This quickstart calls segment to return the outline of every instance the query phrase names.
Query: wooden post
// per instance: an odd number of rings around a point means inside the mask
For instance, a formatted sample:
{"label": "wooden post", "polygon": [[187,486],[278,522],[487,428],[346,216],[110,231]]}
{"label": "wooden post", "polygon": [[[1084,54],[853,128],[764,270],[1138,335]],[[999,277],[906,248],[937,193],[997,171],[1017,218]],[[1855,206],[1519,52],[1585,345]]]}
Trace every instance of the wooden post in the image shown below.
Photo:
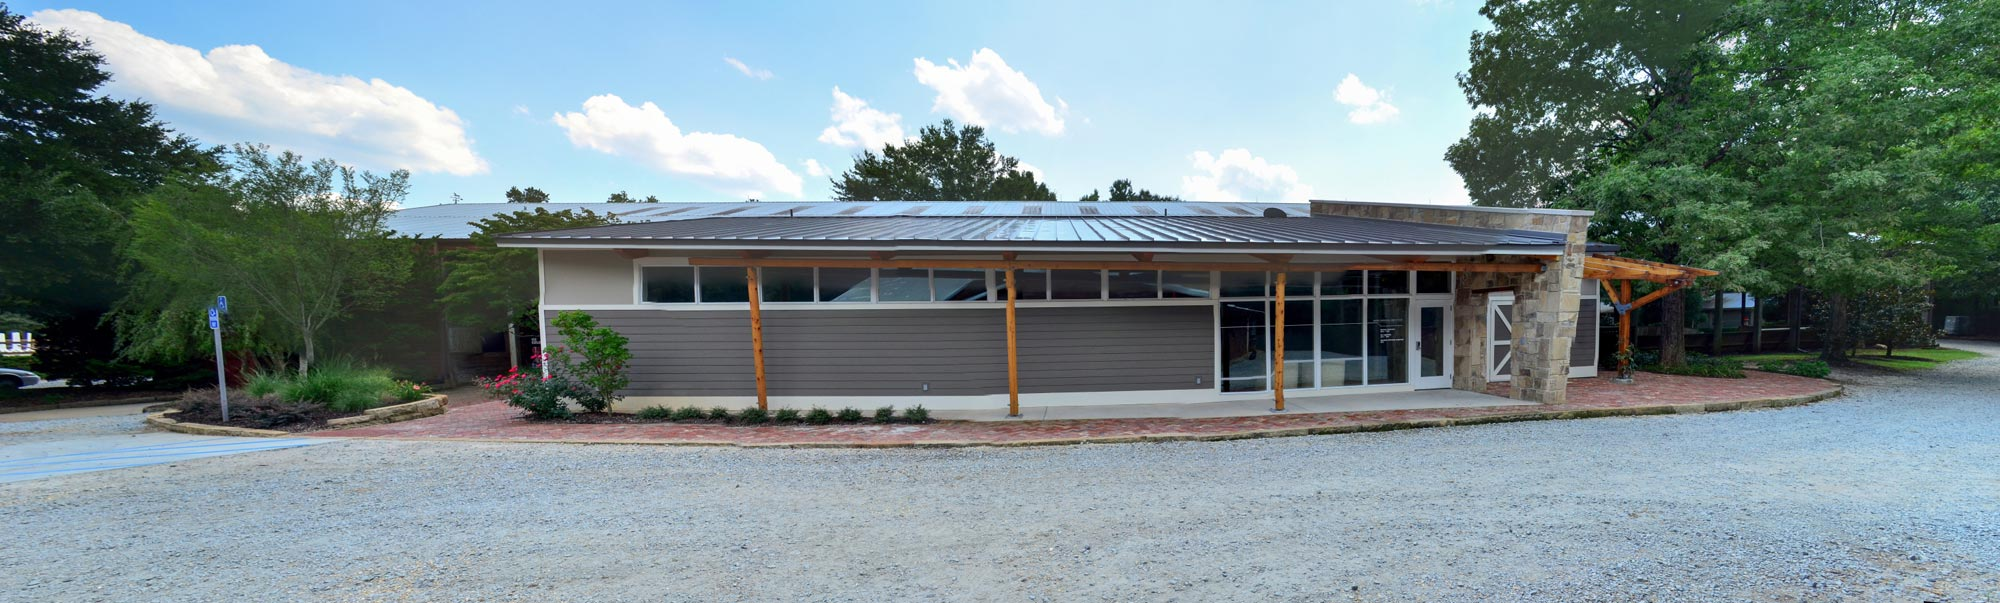
{"label": "wooden post", "polygon": [[1019,396],[1016,303],[1018,297],[1016,283],[1015,270],[1009,269],[1004,271],[1007,290],[1007,300],[1005,309],[1009,400],[1009,417],[1020,417]]}
{"label": "wooden post", "polygon": [[1274,362],[1273,387],[1275,403],[1274,412],[1281,412],[1285,410],[1284,384],[1285,352],[1285,308],[1286,304],[1285,291],[1287,282],[1286,271],[1277,271],[1275,280],[1276,306],[1273,315],[1275,324],[1274,343]]}
{"label": "wooden post", "polygon": [[760,295],[759,291],[757,267],[745,267],[746,271],[753,352],[753,359],[758,409],[768,410],[768,404],[762,331]]}
{"label": "wooden post", "polygon": [[1625,309],[1619,313],[1619,348],[1620,356],[1618,364],[1619,377],[1623,377],[1629,373],[1631,338],[1631,313],[1637,310],[1636,306],[1630,305],[1632,300],[1631,282],[1623,279],[1620,283],[1620,297],[1625,301],[1621,302],[1627,304]]}

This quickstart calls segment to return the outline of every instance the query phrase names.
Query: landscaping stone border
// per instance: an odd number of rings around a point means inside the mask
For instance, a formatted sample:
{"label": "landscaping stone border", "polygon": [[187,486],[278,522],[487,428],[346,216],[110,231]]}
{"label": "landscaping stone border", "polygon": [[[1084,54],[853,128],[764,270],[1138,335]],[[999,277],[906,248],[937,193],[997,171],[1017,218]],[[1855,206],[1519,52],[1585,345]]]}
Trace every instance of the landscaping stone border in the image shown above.
{"label": "landscaping stone border", "polygon": [[1516,422],[1626,416],[1689,414],[1798,406],[1835,398],[1843,393],[1844,386],[1832,383],[1830,388],[1802,395],[1727,401],[1550,410],[1536,410],[1525,406],[1523,411],[1463,417],[1447,417],[1370,421],[1333,425],[1279,428],[1203,433],[1162,433],[992,441],[964,440],[754,442],[710,440],[626,439],[560,439],[391,436],[333,436],[383,440],[621,445],[704,446],[750,448],[944,448],[1052,446],[1065,445],[1164,442],[1221,441],[1384,431]]}
{"label": "landscaping stone border", "polygon": [[[410,420],[442,414],[446,411],[447,395],[435,394],[427,398],[412,402],[370,409],[359,415],[328,420],[328,429],[376,425]],[[179,411],[170,410],[148,416],[145,420],[146,424],[170,431],[198,435],[245,437],[292,437],[300,434],[296,432],[183,422],[167,417]]]}

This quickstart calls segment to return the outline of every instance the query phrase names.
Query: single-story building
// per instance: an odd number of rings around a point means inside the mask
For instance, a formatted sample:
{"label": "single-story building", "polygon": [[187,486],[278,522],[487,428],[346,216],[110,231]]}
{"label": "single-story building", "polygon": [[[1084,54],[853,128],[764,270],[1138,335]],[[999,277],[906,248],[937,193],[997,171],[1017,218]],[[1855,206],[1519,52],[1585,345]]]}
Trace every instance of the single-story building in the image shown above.
{"label": "single-story building", "polygon": [[[1317,201],[1307,204],[1255,203],[864,202],[744,203],[698,209],[702,217],[508,235],[499,244],[539,250],[542,316],[579,309],[632,339],[631,384],[620,410],[656,405],[831,407],[920,404],[940,410],[1144,403],[1198,403],[1262,398],[1282,410],[1284,398],[1447,388],[1484,392],[1491,381],[1511,380],[1513,398],[1546,403],[1564,402],[1568,378],[1597,375],[1596,318],[1601,278],[1639,278],[1676,268],[1596,254],[1585,238],[1590,214],[1584,211]],[[662,203],[654,212],[691,211]]]}

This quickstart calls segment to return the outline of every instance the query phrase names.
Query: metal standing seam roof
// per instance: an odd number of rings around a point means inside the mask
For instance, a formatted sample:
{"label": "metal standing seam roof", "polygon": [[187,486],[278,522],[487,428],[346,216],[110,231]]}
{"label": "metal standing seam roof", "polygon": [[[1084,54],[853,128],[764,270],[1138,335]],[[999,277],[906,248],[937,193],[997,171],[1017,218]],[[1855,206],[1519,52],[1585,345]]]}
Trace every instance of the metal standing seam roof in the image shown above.
{"label": "metal standing seam roof", "polygon": [[723,216],[734,218],[767,217],[883,217],[906,216],[1050,217],[1081,216],[1111,217],[1164,216],[1262,216],[1265,211],[1275,209],[1289,216],[1309,216],[1310,206],[1304,203],[1144,202],[970,201],[814,201],[810,202],[630,203],[463,203],[404,208],[389,216],[387,228],[408,236],[465,239],[477,230],[471,223],[495,215],[539,208],[551,211],[584,210],[613,215],[622,223],[702,219]]}
{"label": "metal standing seam roof", "polygon": [[1360,218],[1328,216],[1274,218],[1176,215],[1172,216],[1063,217],[988,217],[727,217],[630,224],[516,234],[500,237],[500,242],[528,246],[565,244],[606,245],[671,242],[687,245],[727,245],[750,246],[808,243],[845,245],[938,243],[969,246],[1044,243],[1115,247],[1138,244],[1362,246],[1403,245],[1490,247],[1563,245],[1563,234],[1489,229]]}

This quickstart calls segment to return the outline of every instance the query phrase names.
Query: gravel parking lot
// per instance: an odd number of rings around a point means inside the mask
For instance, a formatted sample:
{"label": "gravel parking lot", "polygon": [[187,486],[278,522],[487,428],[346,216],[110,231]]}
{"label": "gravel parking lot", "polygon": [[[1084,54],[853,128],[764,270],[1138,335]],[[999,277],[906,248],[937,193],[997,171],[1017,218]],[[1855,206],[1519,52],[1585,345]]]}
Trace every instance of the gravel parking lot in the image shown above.
{"label": "gravel parking lot", "polygon": [[[1843,398],[1807,407],[1714,414],[1546,422],[1253,441],[958,450],[762,450],[520,444],[354,441],[0,485],[0,598],[25,601],[410,600],[1214,601],[1469,600],[1552,601],[1994,601],[2000,592],[2000,358],[1988,357],[1914,377],[1874,376]],[[53,422],[52,430],[131,430],[136,419],[114,417]],[[38,436],[15,425],[0,438]],[[2000,346],[1962,344],[1993,355]]]}

